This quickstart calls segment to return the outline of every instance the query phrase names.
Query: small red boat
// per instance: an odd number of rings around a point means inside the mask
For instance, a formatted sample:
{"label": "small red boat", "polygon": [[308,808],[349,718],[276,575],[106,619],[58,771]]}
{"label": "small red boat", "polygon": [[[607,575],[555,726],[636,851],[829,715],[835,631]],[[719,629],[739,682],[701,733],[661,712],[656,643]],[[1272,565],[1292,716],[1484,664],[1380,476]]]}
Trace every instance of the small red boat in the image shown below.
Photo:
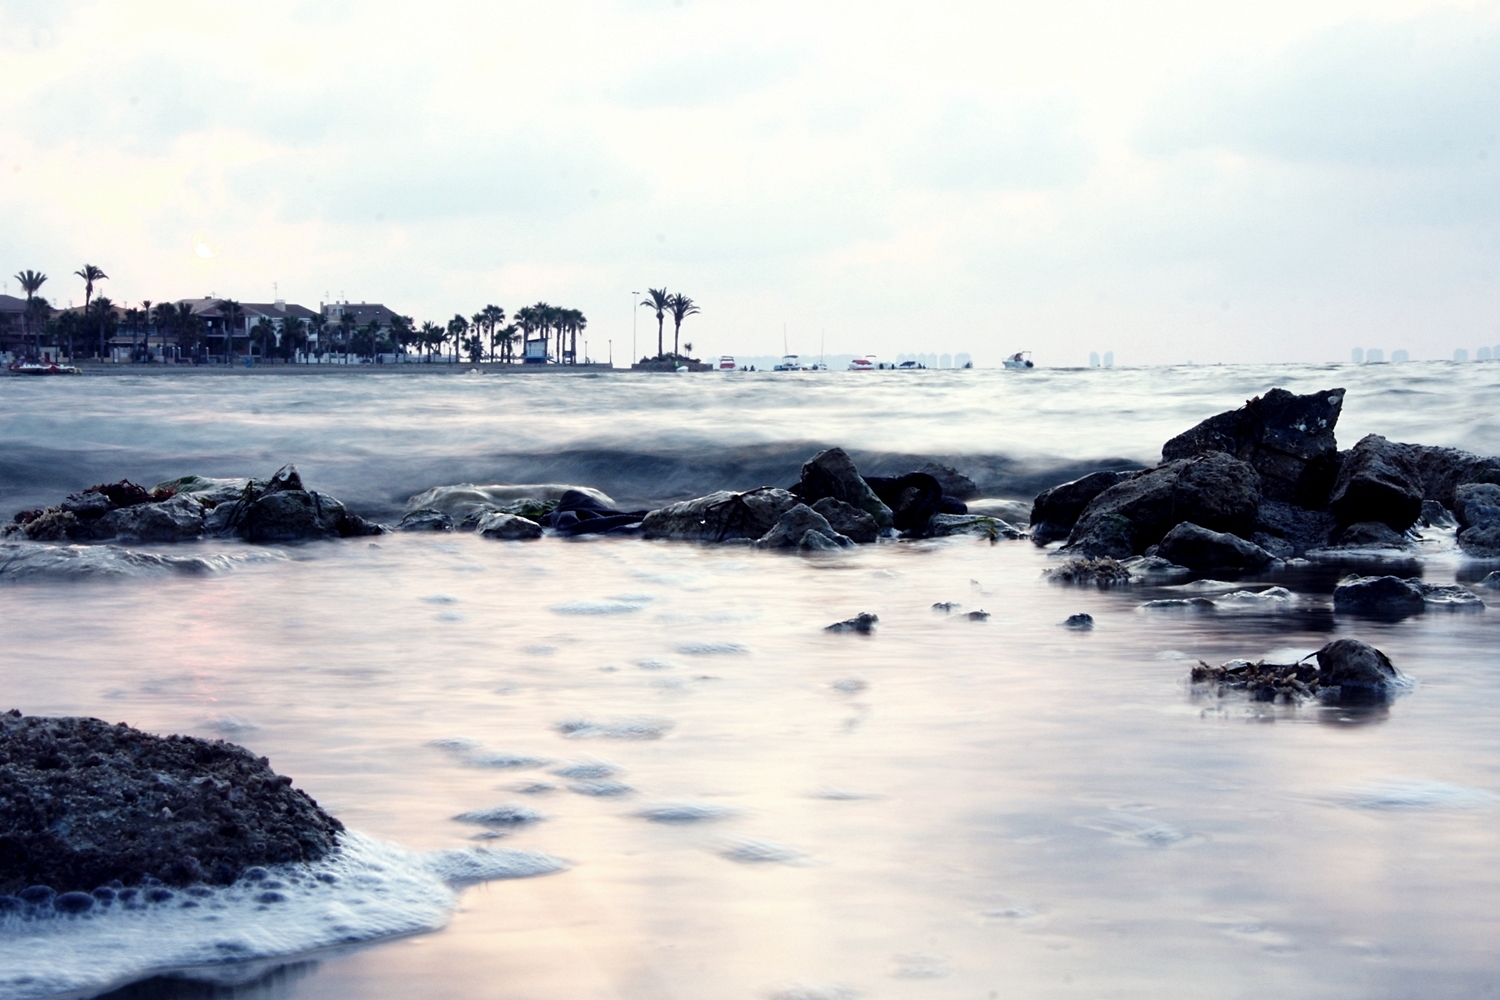
{"label": "small red boat", "polygon": [[82,373],[79,368],[54,362],[46,362],[30,360],[12,362],[8,365],[8,369],[12,374],[27,375],[77,375]]}

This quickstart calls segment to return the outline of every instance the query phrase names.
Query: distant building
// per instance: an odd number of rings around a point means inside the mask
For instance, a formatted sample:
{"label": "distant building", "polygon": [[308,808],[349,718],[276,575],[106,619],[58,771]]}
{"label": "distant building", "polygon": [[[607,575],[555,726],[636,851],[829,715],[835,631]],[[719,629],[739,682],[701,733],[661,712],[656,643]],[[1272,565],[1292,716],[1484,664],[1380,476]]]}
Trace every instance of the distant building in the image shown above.
{"label": "distant building", "polygon": [[336,302],[321,304],[322,312],[330,326],[338,326],[345,315],[350,316],[356,327],[364,327],[373,320],[382,330],[389,330],[398,314],[382,304]]}
{"label": "distant building", "polygon": [[23,353],[25,299],[0,294],[0,352]]}

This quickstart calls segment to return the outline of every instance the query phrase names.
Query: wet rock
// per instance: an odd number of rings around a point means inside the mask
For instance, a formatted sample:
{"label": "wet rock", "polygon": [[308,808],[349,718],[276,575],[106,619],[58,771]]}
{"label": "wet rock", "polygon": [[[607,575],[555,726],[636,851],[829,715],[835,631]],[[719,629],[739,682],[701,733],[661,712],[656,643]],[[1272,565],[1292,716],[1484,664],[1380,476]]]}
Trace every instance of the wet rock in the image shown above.
{"label": "wet rock", "polygon": [[1421,613],[1425,610],[1425,601],[1420,588],[1399,577],[1387,575],[1375,577],[1349,577],[1339,583],[1334,592],[1334,608],[1336,612],[1386,618],[1399,618]]}
{"label": "wet rock", "polygon": [[89,526],[71,512],[55,508],[49,508],[44,510],[19,512],[16,522],[5,525],[0,537],[20,539],[39,542],[61,542],[85,537]]}
{"label": "wet rock", "polygon": [[1075,585],[1093,585],[1103,589],[1132,584],[1132,576],[1127,568],[1114,558],[1072,558],[1044,572],[1045,577],[1051,582]]}
{"label": "wet rock", "polygon": [[[556,503],[552,510],[540,516],[539,522],[563,535],[571,537],[588,534],[632,533],[646,515],[646,511],[624,511],[600,501],[593,496],[580,490],[567,490]],[[515,513],[530,517],[527,512],[507,508],[507,513]]]}
{"label": "wet rock", "polygon": [[800,481],[794,490],[803,502],[811,503],[829,496],[841,500],[871,515],[882,530],[894,527],[894,514],[859,473],[854,463],[842,448],[831,448],[819,453],[802,466]]}
{"label": "wet rock", "polygon": [[963,501],[979,497],[980,492],[977,486],[971,479],[955,469],[929,460],[916,471],[930,476],[938,482],[943,495],[950,496],[959,501]]}
{"label": "wet rock", "polygon": [[[1176,461],[1133,475],[1100,493],[1088,504],[1075,525],[1064,550],[1094,557],[1138,554],[1160,541],[1172,527],[1186,520],[1209,529],[1244,536],[1252,531],[1261,498],[1258,473],[1248,464],[1222,452],[1210,452],[1194,458]],[[1128,524],[1099,527],[1104,518],[1123,518]],[[1123,552],[1128,539],[1129,552]]]}
{"label": "wet rock", "polygon": [[991,616],[991,614],[981,609],[969,612],[964,616],[971,621],[987,621]]}
{"label": "wet rock", "polygon": [[[852,547],[855,543],[850,539],[834,530],[824,516],[805,504],[799,503],[787,510],[770,530],[754,543],[761,548],[803,548],[816,551]],[[815,534],[818,538],[808,538]]]}
{"label": "wet rock", "polygon": [[1463,484],[1500,484],[1500,458],[1479,456],[1459,449],[1408,444],[1399,446],[1405,449],[1410,461],[1417,471],[1425,499],[1434,500],[1450,510],[1457,510],[1457,491]]}
{"label": "wet rock", "polygon": [[1163,584],[1180,580],[1192,575],[1192,571],[1187,567],[1179,565],[1159,556],[1139,556],[1124,560],[1120,564],[1129,575],[1130,582],[1151,585]]}
{"label": "wet rock", "polygon": [[476,525],[475,531],[483,537],[500,540],[528,540],[540,538],[543,533],[542,526],[533,521],[516,515],[494,511],[481,516]]}
{"label": "wet rock", "polygon": [[847,537],[860,544],[875,543],[879,534],[879,528],[873,516],[843,501],[830,497],[825,497],[812,504],[812,509],[825,518],[834,531]]}
{"label": "wet rock", "polygon": [[1386,701],[1398,693],[1403,678],[1382,651],[1357,640],[1342,639],[1327,644],[1310,657],[1292,664],[1279,664],[1262,661],[1233,660],[1216,667],[1202,662],[1191,670],[1190,679],[1196,685],[1213,685],[1221,697],[1226,691],[1244,691],[1255,701],[1295,703],[1315,697],[1329,702],[1352,704]]}
{"label": "wet rock", "polygon": [[896,530],[912,535],[921,536],[933,515],[946,512],[955,513],[966,512],[966,507],[954,500],[956,507],[950,511],[938,481],[925,473],[910,473],[899,477],[869,477],[867,483],[877,496],[892,512],[892,525]]}
{"label": "wet rock", "polygon": [[1094,626],[1094,620],[1091,615],[1084,613],[1076,613],[1068,617],[1062,624],[1063,627],[1078,630],[1091,630]]}
{"label": "wet rock", "polygon": [[1378,435],[1368,435],[1356,444],[1344,458],[1330,498],[1330,508],[1341,526],[1378,520],[1398,532],[1403,532],[1412,526],[1420,514],[1424,495],[1420,472],[1407,446],[1393,443]]}
{"label": "wet rock", "polygon": [[648,513],[642,523],[642,535],[649,539],[673,539],[714,543],[740,539],[756,540],[765,535],[785,512],[802,501],[789,491],[766,487],[742,493],[723,491],[668,506]]}
{"label": "wet rock", "polygon": [[1500,590],[1500,571],[1492,571],[1480,581],[1480,586],[1490,589]]}
{"label": "wet rock", "polygon": [[1354,639],[1340,639],[1329,643],[1317,651],[1318,683],[1323,688],[1339,687],[1342,700],[1383,699],[1393,694],[1393,686],[1400,676],[1386,655],[1372,646]]}
{"label": "wet rock", "polygon": [[253,754],[234,744],[180,736],[159,737],[95,719],[26,717],[14,711],[0,717],[0,833],[0,893],[14,893],[30,886],[44,886],[61,893],[84,892],[115,880],[134,885],[151,876],[168,885],[230,884],[249,866],[315,860],[334,850],[342,824]]}
{"label": "wet rock", "polygon": [[98,492],[84,492],[84,493],[69,495],[59,506],[61,510],[71,513],[81,521],[93,521],[116,509],[116,505],[105,494]]}
{"label": "wet rock", "polygon": [[1419,580],[1411,579],[1406,582],[1416,585],[1422,593],[1427,610],[1468,611],[1481,611],[1486,609],[1482,599],[1467,588],[1457,585],[1443,585],[1429,584]]}
{"label": "wet rock", "polygon": [[554,510],[565,495],[571,492],[580,493],[607,507],[614,507],[614,500],[597,489],[562,484],[476,485],[469,482],[431,488],[408,499],[406,507],[408,511],[426,508],[440,511],[449,515],[462,530],[473,530],[482,514],[499,511],[537,520]]}
{"label": "wet rock", "polygon": [[260,543],[288,543],[372,533],[362,519],[352,519],[340,501],[325,495],[300,489],[282,488],[256,500],[247,507],[237,528],[239,534],[248,541]]}
{"label": "wet rock", "polygon": [[870,634],[879,620],[877,615],[870,613],[860,613],[855,617],[826,626],[824,631],[831,632],[854,632],[864,634]]}
{"label": "wet rock", "polygon": [[452,532],[455,526],[453,519],[446,513],[430,508],[422,508],[406,513],[396,525],[396,530],[403,532]]}
{"label": "wet rock", "polygon": [[1256,568],[1270,563],[1274,557],[1263,548],[1233,534],[1211,531],[1193,523],[1185,522],[1173,528],[1160,543],[1159,556],[1179,565],[1198,570],[1223,567]]}
{"label": "wet rock", "polygon": [[1040,545],[1067,538],[1086,506],[1098,495],[1127,477],[1123,472],[1101,471],[1045,490],[1034,499],[1030,519],[1030,528],[1033,541]]}
{"label": "wet rock", "polygon": [[1500,524],[1492,523],[1473,527],[1460,532],[1457,539],[1460,547],[1466,554],[1474,557],[1487,559],[1500,558]]}
{"label": "wet rock", "polygon": [[[1274,500],[1264,500],[1258,507],[1252,533],[1248,537],[1280,558],[1304,555],[1308,550],[1326,546],[1336,526],[1336,519],[1327,511],[1311,511],[1293,504]],[[1276,538],[1280,543],[1267,541]]]}
{"label": "wet rock", "polygon": [[1452,528],[1457,526],[1457,522],[1452,512],[1435,500],[1424,500],[1421,509],[1420,522],[1426,526],[1437,528]]}
{"label": "wet rock", "polygon": [[1455,512],[1459,529],[1458,544],[1466,554],[1479,558],[1500,558],[1500,485],[1485,483],[1468,483],[1455,489]]}
{"label": "wet rock", "polygon": [[956,535],[973,535],[993,541],[1004,539],[1015,540],[1023,537],[1022,532],[999,518],[970,514],[948,514],[938,513],[930,516],[925,534],[930,537],[944,537]]}
{"label": "wet rock", "polygon": [[1341,533],[1336,544],[1341,547],[1387,548],[1408,550],[1415,548],[1404,534],[1395,531],[1381,521],[1354,523]]}
{"label": "wet rock", "polygon": [[88,534],[95,540],[125,539],[149,542],[175,542],[198,538],[204,534],[205,511],[196,499],[185,495],[157,503],[147,503],[113,509],[93,522]]}
{"label": "wet rock", "polygon": [[1300,396],[1276,387],[1261,397],[1252,398],[1242,408],[1213,416],[1163,445],[1163,463],[1216,451],[1226,453],[1249,463],[1259,473],[1265,497],[1314,509],[1324,506],[1339,465],[1334,433],[1346,391],[1340,388]]}

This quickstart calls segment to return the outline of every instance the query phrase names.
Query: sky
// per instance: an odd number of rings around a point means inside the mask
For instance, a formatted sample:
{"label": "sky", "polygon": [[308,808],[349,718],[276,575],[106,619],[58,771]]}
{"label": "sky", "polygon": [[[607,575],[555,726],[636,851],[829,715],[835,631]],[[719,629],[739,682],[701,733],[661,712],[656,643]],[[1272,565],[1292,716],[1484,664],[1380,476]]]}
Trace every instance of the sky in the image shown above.
{"label": "sky", "polygon": [[82,301],[85,262],[109,273],[101,289],[119,303],[216,295],[247,301],[376,301],[420,321],[544,301],[585,311],[590,355],[654,353],[655,316],[632,307],[649,286],[687,293],[702,308],[682,329],[699,356],[780,354],[817,353],[970,352],[981,366],[1026,349],[1043,365],[1083,365],[1090,351],[1113,351],[1119,364],[1348,360],[1353,346],[1441,359],[1500,340],[1500,3],[1315,0],[1258,3],[968,2],[625,0],[522,2],[0,0],[0,272],[44,270],[53,302]]}

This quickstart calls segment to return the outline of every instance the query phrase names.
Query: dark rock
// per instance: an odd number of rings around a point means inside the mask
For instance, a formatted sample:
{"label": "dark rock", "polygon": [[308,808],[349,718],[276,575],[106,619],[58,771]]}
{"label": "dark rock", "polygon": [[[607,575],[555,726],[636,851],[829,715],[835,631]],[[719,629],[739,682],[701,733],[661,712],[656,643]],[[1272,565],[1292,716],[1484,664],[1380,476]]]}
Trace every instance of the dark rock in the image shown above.
{"label": "dark rock", "polygon": [[853,461],[842,448],[831,448],[819,453],[802,466],[800,481],[794,491],[807,504],[828,497],[841,500],[871,515],[881,529],[894,527],[894,516],[891,510],[859,474]]}
{"label": "dark rock", "polygon": [[1500,484],[1500,458],[1479,456],[1459,449],[1408,444],[1403,446],[1416,469],[1422,486],[1424,499],[1434,500],[1450,510],[1457,510],[1456,492],[1462,485],[1472,483]]}
{"label": "dark rock", "polygon": [[896,530],[915,535],[921,535],[933,515],[944,510],[944,495],[938,481],[930,475],[918,472],[896,477],[869,477],[866,481],[878,498],[892,513],[892,525]]}
{"label": "dark rock", "polygon": [[1325,503],[1338,466],[1334,433],[1346,392],[1341,388],[1300,396],[1276,387],[1261,397],[1252,398],[1242,408],[1213,416],[1163,445],[1163,463],[1215,451],[1224,452],[1249,463],[1260,474],[1263,492],[1268,498],[1316,509]]}
{"label": "dark rock", "polygon": [[1457,526],[1461,529],[1500,523],[1500,485],[1488,483],[1468,483],[1456,487],[1454,498],[1454,510]]}
{"label": "dark rock", "polygon": [[833,632],[855,632],[869,635],[879,620],[877,615],[870,613],[861,613],[855,617],[825,627],[824,631]]}
{"label": "dark rock", "polygon": [[1452,512],[1435,500],[1424,500],[1422,504],[1420,520],[1425,526],[1437,528],[1456,528],[1457,522]]}
{"label": "dark rock", "polygon": [[1327,644],[1315,653],[1318,664],[1318,683],[1323,688],[1339,687],[1342,700],[1383,700],[1391,695],[1400,676],[1387,656],[1376,648],[1354,639],[1340,639]]}
{"label": "dark rock", "polygon": [[116,505],[102,492],[85,492],[67,496],[59,506],[61,510],[74,514],[79,520],[88,521],[96,520],[111,511],[116,509]]}
{"label": "dark rock", "polygon": [[1091,630],[1094,626],[1094,620],[1091,615],[1084,613],[1077,613],[1070,616],[1062,623],[1063,627],[1080,630]]}
{"label": "dark rock", "polygon": [[943,495],[950,496],[959,501],[976,498],[981,494],[974,481],[954,468],[929,461],[915,471],[932,476],[939,484]]}
{"label": "dark rock", "polygon": [[[581,535],[631,532],[646,517],[647,511],[623,511],[612,506],[590,493],[570,488],[562,493],[552,510],[540,515],[540,523],[570,537]],[[522,509],[508,509],[508,513],[527,515]]]}
{"label": "dark rock", "polygon": [[[1401,682],[1401,675],[1382,652],[1358,640],[1342,639],[1326,644],[1311,657],[1289,664],[1234,660],[1214,668],[1201,661],[1190,673],[1194,685],[1215,685],[1220,696],[1227,690],[1244,691],[1255,701],[1296,703],[1313,697],[1339,703],[1354,704],[1386,701],[1396,694]],[[1307,661],[1316,658],[1316,665]]]}
{"label": "dark rock", "polygon": [[[850,539],[834,530],[823,516],[805,504],[799,503],[787,510],[770,530],[755,543],[759,548],[805,548],[811,550],[826,550],[830,548],[852,547],[855,543]],[[811,539],[808,535],[816,535],[823,540]]]}
{"label": "dark rock", "polygon": [[1327,512],[1311,511],[1293,504],[1266,499],[1258,508],[1254,529],[1250,537],[1258,544],[1282,558],[1289,557],[1282,551],[1276,551],[1282,547],[1266,541],[1270,538],[1278,539],[1291,549],[1291,556],[1301,556],[1309,550],[1326,546],[1337,524],[1333,515]]}
{"label": "dark rock", "polygon": [[1421,613],[1427,606],[1421,588],[1401,578],[1387,575],[1376,577],[1352,577],[1340,582],[1334,592],[1334,608],[1336,612],[1394,619]]}
{"label": "dark rock", "polygon": [[452,532],[455,526],[453,520],[448,514],[429,508],[424,508],[409,512],[402,517],[395,527],[398,532]]}
{"label": "dark rock", "polygon": [[924,534],[929,537],[946,537],[956,535],[973,535],[993,541],[1004,539],[1016,540],[1023,537],[1023,533],[1013,526],[998,518],[974,514],[954,514],[936,513],[930,517]]}
{"label": "dark rock", "polygon": [[1500,590],[1500,570],[1492,571],[1483,578],[1480,582],[1480,586],[1490,589]]}
{"label": "dark rock", "polygon": [[294,465],[288,463],[276,471],[259,489],[259,494],[263,497],[286,491],[307,492],[298,471]]}
{"label": "dark rock", "polygon": [[1491,559],[1500,557],[1500,524],[1490,523],[1469,528],[1459,533],[1457,539],[1459,546],[1466,554],[1476,558]]}
{"label": "dark rock", "polygon": [[204,534],[205,514],[203,507],[192,496],[175,496],[163,502],[138,504],[114,509],[94,521],[90,530],[90,537],[96,540],[129,539],[151,542],[176,542],[200,537]]}
{"label": "dark rock", "polygon": [[873,543],[878,539],[879,529],[873,516],[841,500],[831,497],[825,497],[812,504],[812,509],[825,518],[834,531],[862,544]]}
{"label": "dark rock", "polygon": [[532,540],[542,537],[543,531],[541,525],[527,518],[498,511],[493,511],[483,515],[478,521],[475,530],[484,537],[501,540]]}
{"label": "dark rock", "polygon": [[1381,521],[1358,522],[1350,526],[1341,533],[1336,544],[1341,547],[1360,547],[1409,549],[1414,548],[1404,534],[1395,531]]}
{"label": "dark rock", "polygon": [[1030,519],[1030,529],[1033,541],[1040,545],[1067,538],[1086,506],[1098,495],[1127,477],[1123,472],[1101,471],[1045,490],[1034,499]]}
{"label": "dark rock", "polygon": [[1381,521],[1399,533],[1412,527],[1420,513],[1424,496],[1420,472],[1408,446],[1393,443],[1378,435],[1367,435],[1344,458],[1330,498],[1330,508],[1341,527],[1367,521]]}
{"label": "dark rock", "polygon": [[968,612],[966,618],[971,621],[987,621],[991,616],[989,613],[981,609],[974,611]]}
{"label": "dark rock", "polygon": [[340,537],[346,533],[340,529],[348,514],[338,500],[317,493],[301,490],[284,489],[260,498],[247,507],[239,532],[248,541],[262,543],[281,543]]}
{"label": "dark rock", "polygon": [[846,547],[851,547],[855,544],[845,537],[843,545],[825,534],[815,530],[809,530],[803,534],[796,546],[800,553],[830,553],[837,552]]}
{"label": "dark rock", "polygon": [[1217,568],[1257,568],[1271,562],[1273,557],[1263,548],[1233,534],[1211,531],[1190,522],[1183,522],[1172,529],[1160,543],[1159,556],[1179,565],[1198,570]]}
{"label": "dark rock", "polygon": [[81,893],[114,880],[134,885],[150,877],[168,885],[229,884],[249,865],[314,861],[334,849],[342,824],[248,750],[229,743],[180,736],[158,737],[95,719],[25,717],[14,711],[0,718],[0,847],[0,892],[11,893],[39,884],[64,893]]}
{"label": "dark rock", "polygon": [[103,494],[115,507],[127,507],[167,499],[172,493],[159,491],[152,491],[127,480],[111,484],[99,484],[91,487],[84,492]]}
{"label": "dark rock", "polygon": [[[1212,530],[1245,536],[1252,531],[1261,498],[1258,473],[1248,464],[1221,452],[1210,452],[1191,459],[1180,460],[1136,474],[1100,493],[1088,504],[1073,529],[1065,550],[1093,557],[1138,554],[1160,541],[1171,528],[1185,520]],[[1122,517],[1129,525],[1113,525],[1100,532],[1099,523],[1106,517]],[[1128,539],[1129,552],[1123,552]]]}
{"label": "dark rock", "polygon": [[1117,559],[1106,558],[1072,558],[1054,568],[1045,571],[1046,578],[1052,582],[1075,585],[1095,585],[1101,589],[1130,584],[1132,580],[1131,573]]}
{"label": "dark rock", "polygon": [[932,610],[939,611],[948,614],[956,610],[960,609],[962,605],[957,602],[939,602],[932,605]]}
{"label": "dark rock", "polygon": [[742,493],[722,491],[648,512],[642,523],[642,535],[649,539],[673,539],[715,543],[740,539],[757,540],[773,527],[782,514],[802,501],[789,491],[766,487]]}

